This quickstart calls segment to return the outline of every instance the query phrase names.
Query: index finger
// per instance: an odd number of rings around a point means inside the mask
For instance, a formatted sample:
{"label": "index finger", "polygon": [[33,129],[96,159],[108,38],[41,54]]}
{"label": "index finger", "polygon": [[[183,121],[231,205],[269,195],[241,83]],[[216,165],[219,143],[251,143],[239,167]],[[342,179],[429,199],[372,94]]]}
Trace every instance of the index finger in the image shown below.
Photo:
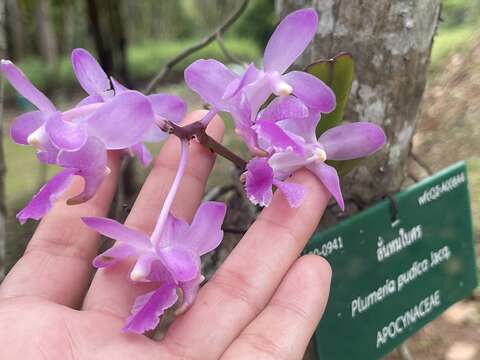
{"label": "index finger", "polygon": [[266,305],[287,271],[298,257],[317,225],[330,197],[329,193],[313,174],[306,170],[302,170],[293,177],[291,181],[305,185],[308,189],[307,197],[299,208],[291,208],[281,193],[276,193],[270,207],[264,209],[259,217],[211,280],[201,290],[192,308],[174,322],[167,333],[163,344],[176,355],[194,359],[218,358],[235,338],[260,312]]}

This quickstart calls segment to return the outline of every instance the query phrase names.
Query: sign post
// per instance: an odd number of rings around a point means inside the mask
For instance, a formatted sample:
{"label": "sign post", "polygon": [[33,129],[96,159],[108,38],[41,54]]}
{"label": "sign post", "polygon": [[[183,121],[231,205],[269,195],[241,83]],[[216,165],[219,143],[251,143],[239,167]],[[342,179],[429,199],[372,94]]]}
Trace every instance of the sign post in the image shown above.
{"label": "sign post", "polygon": [[304,252],[317,254],[327,258],[333,269],[332,284],[329,301],[323,318],[315,334],[315,342],[319,359],[326,360],[360,359],[364,360],[377,359],[387,354],[423,326],[435,318],[451,305],[469,295],[477,285],[474,240],[467,180],[466,166],[464,162],[454,165],[401,192],[321,233],[317,234],[311,239]]}

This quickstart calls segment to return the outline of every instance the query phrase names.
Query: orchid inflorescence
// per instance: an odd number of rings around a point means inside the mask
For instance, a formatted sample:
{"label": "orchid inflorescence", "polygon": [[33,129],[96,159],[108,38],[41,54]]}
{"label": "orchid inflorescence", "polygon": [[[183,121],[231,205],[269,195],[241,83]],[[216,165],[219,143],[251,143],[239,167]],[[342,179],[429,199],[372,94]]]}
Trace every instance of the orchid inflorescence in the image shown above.
{"label": "orchid inflorescence", "polygon": [[[200,256],[216,248],[223,238],[222,225],[226,211],[225,204],[217,202],[205,202],[198,209],[191,224],[172,215],[170,210],[186,166],[190,136],[179,130],[187,129],[178,125],[186,114],[187,106],[180,97],[164,94],[145,95],[125,87],[105,73],[95,59],[85,49],[74,49],[71,59],[74,72],[80,84],[88,95],[73,108],[62,112],[28,80],[21,70],[8,60],[1,60],[1,71],[15,89],[38,109],[16,117],[11,129],[11,135],[15,143],[34,146],[39,162],[60,166],[62,170],[44,185],[17,217],[22,224],[29,218],[39,220],[50,210],[54,202],[67,188],[75,174],[84,178],[84,187],[81,193],[67,201],[70,205],[85,202],[94,196],[109,170],[107,166],[107,150],[119,150],[138,156],[143,165],[148,165],[152,157],[144,142],[161,142],[171,133],[181,139],[181,154],[177,172],[152,234],[148,235],[107,218],[82,218],[85,224],[99,233],[117,241],[114,246],[95,258],[93,265],[98,268],[107,267],[127,257],[135,257],[136,261],[130,273],[131,281],[158,283],[158,289],[137,298],[123,330],[139,333],[156,328],[161,315],[178,301],[177,290],[181,289],[183,302],[176,312],[182,312],[192,304],[202,280]],[[317,13],[310,8],[290,13],[276,28],[265,49],[262,70],[251,64],[239,75],[215,59],[197,60],[185,69],[185,81],[210,107],[209,111],[194,127],[203,131],[218,112],[229,112],[234,119],[236,131],[242,138],[253,156],[245,166],[243,177],[247,196],[255,204],[268,206],[272,199],[274,186],[284,195],[291,207],[299,207],[308,190],[302,185],[286,181],[296,170],[305,167],[313,173],[331,194],[343,210],[344,206],[337,170],[325,160],[345,160],[364,157],[377,151],[386,142],[382,128],[368,122],[359,122],[333,127],[317,138],[316,129],[322,114],[335,110],[335,93],[316,76],[300,71],[285,72],[306,48],[315,35],[318,23]]]}

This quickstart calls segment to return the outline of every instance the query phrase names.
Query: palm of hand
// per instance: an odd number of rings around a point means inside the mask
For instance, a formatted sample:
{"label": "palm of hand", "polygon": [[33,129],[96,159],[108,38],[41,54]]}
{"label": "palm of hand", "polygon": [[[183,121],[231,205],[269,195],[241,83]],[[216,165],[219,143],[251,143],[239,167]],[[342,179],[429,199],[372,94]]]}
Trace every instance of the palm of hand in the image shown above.
{"label": "palm of hand", "polygon": [[[330,272],[327,262],[316,256],[297,257],[315,228],[328,200],[328,192],[307,171],[295,175],[295,182],[301,182],[310,188],[310,197],[297,209],[291,209],[279,193],[270,206],[263,212],[213,278],[201,290],[194,305],[184,314],[175,319],[161,342],[139,335],[122,333],[120,329],[136,297],[152,289],[154,284],[130,284],[127,279],[131,265],[128,261],[98,272],[91,280],[91,260],[97,254],[99,237],[81,223],[80,216],[104,216],[108,210],[115,190],[119,159],[119,154],[110,154],[110,166],[113,170],[94,199],[87,203],[68,208],[61,200],[40,224],[25,253],[5,279],[0,289],[0,319],[1,359],[193,359],[292,359],[301,358],[323,311],[328,295]],[[178,143],[173,138],[165,144],[125,224],[143,231],[150,232],[161,207],[178,160]],[[176,216],[190,220],[201,199],[206,181],[214,160],[213,155],[198,144],[191,144],[187,171],[173,209]],[[220,140],[223,130],[220,121],[214,121],[209,128],[210,135]],[[73,183],[67,197],[79,191],[81,184]],[[197,120],[202,114],[194,113],[187,120]]]}

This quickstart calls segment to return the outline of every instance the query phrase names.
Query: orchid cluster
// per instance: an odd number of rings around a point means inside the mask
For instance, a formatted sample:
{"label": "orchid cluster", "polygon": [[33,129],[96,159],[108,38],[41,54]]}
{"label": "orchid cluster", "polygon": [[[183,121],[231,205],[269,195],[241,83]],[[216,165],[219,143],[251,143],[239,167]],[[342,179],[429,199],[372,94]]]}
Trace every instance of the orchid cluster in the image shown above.
{"label": "orchid cluster", "polygon": [[[109,171],[107,164],[107,150],[118,150],[137,156],[145,166],[153,159],[144,143],[163,141],[170,133],[181,138],[181,154],[178,170],[152,233],[146,235],[108,218],[82,218],[85,224],[99,233],[116,240],[115,245],[95,258],[93,265],[98,268],[108,267],[123,259],[134,257],[136,261],[130,273],[131,281],[158,283],[158,289],[137,298],[123,330],[139,333],[155,328],[165,310],[174,306],[178,301],[177,291],[181,290],[183,302],[176,312],[182,312],[192,304],[202,280],[200,256],[218,247],[223,237],[222,226],[226,211],[225,204],[205,201],[199,208],[191,224],[172,216],[170,210],[186,167],[190,137],[179,124],[186,112],[186,103],[177,96],[162,94],[146,95],[125,87],[104,72],[98,63],[85,49],[75,49],[72,53],[72,66],[79,83],[88,95],[73,108],[62,112],[28,80],[21,70],[8,60],[1,60],[1,71],[15,89],[38,109],[19,116],[11,126],[11,136],[17,144],[35,146],[38,161],[59,166],[63,169],[39,190],[30,202],[16,217],[23,223],[30,218],[38,220],[46,214],[76,174],[84,178],[84,189],[80,194],[68,200],[69,204],[83,203],[93,197]],[[210,106],[210,110],[196,125],[197,129],[204,129],[218,112],[229,112],[234,119],[236,131],[242,138],[252,154],[242,176],[248,198],[255,204],[269,206],[275,187],[284,195],[291,207],[299,207],[308,190],[301,185],[286,181],[297,169],[306,168],[312,172],[332,195],[343,210],[344,206],[337,171],[325,160],[345,160],[364,157],[378,150],[386,142],[382,128],[366,121],[332,127],[317,138],[316,129],[322,114],[333,111],[336,105],[334,92],[318,78],[306,72],[287,70],[306,48],[315,35],[319,19],[313,9],[305,9],[291,13],[276,28],[265,49],[262,70],[250,63],[241,74],[237,74],[221,63],[213,59],[196,61],[185,69],[185,83]]]}

